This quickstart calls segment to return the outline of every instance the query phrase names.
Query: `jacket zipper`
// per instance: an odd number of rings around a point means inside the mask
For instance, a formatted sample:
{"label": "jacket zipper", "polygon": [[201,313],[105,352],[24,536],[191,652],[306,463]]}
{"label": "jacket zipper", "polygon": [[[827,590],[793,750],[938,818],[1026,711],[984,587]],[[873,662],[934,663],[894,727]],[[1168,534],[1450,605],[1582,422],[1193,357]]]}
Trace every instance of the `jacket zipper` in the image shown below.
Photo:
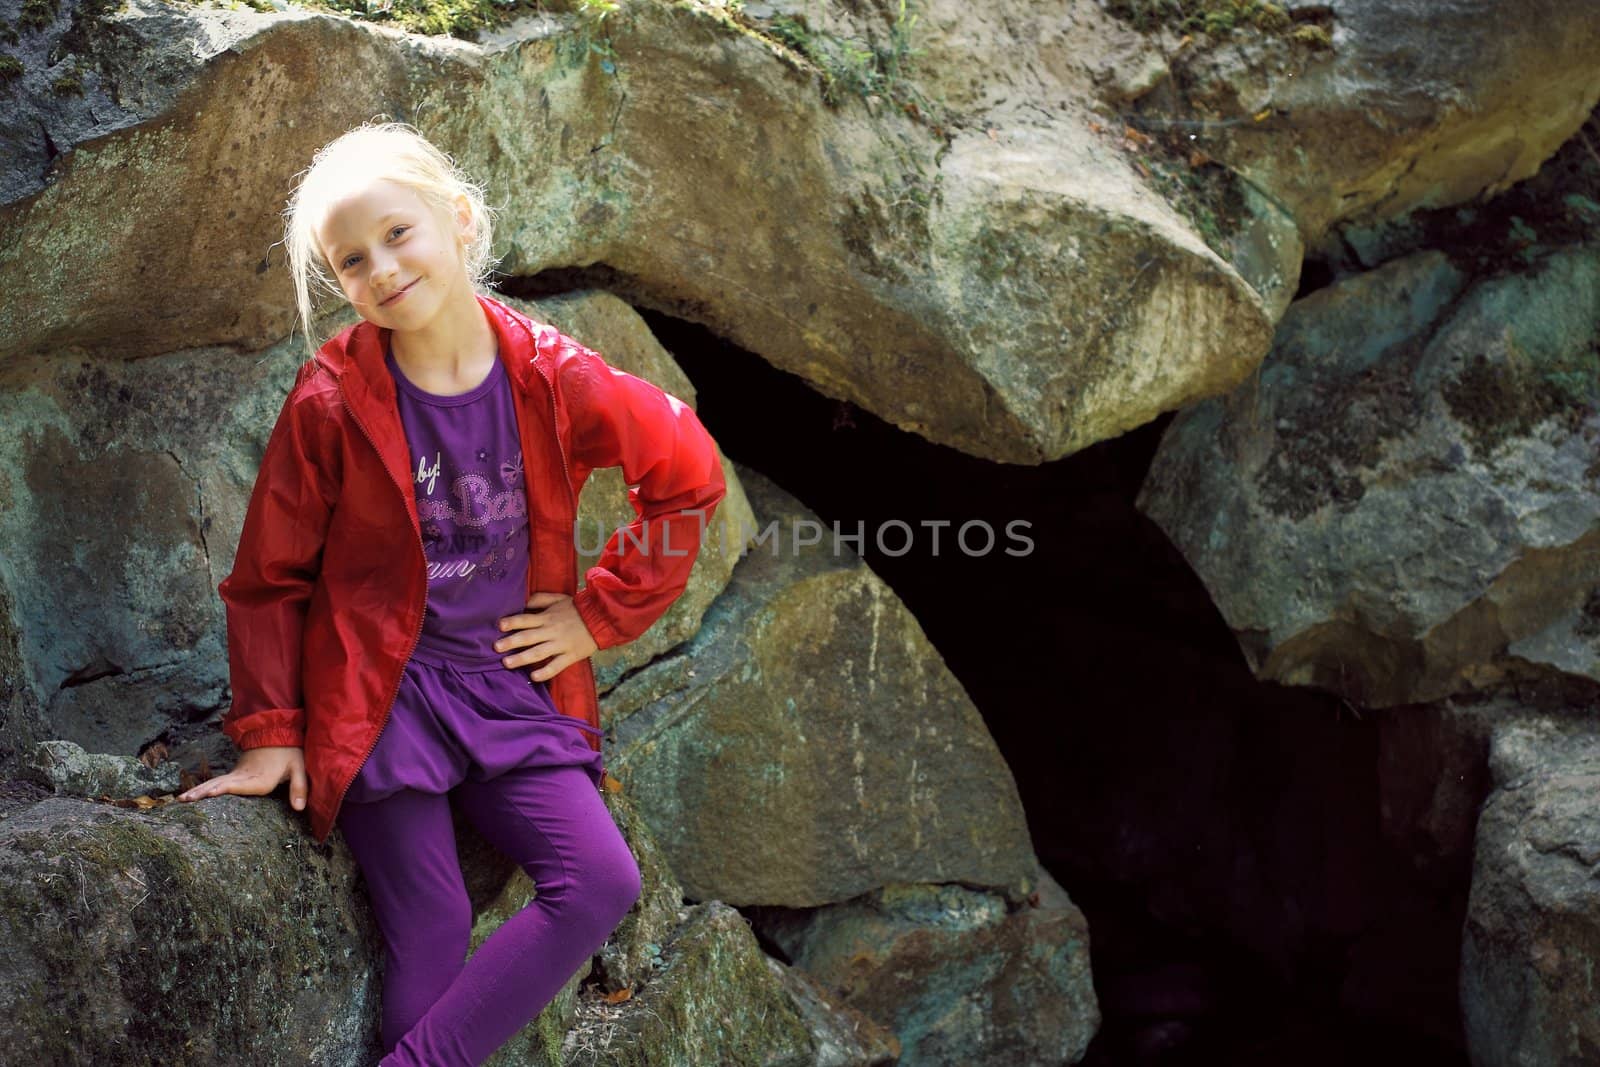
{"label": "jacket zipper", "polygon": [[[423,587],[423,609],[419,617],[417,628],[386,703],[382,720],[377,731],[353,774],[343,786],[332,810],[335,819],[345,796],[378,742],[392,712],[392,707],[404,676],[405,667],[409,662],[420,639],[426,615],[428,595],[426,580]],[[339,384],[341,400],[345,408],[382,463],[382,454],[372,436],[349,402],[341,379]],[[404,487],[392,478],[392,473],[390,480],[401,493],[401,504],[404,505]],[[417,542],[425,558],[425,547],[418,529]]]}

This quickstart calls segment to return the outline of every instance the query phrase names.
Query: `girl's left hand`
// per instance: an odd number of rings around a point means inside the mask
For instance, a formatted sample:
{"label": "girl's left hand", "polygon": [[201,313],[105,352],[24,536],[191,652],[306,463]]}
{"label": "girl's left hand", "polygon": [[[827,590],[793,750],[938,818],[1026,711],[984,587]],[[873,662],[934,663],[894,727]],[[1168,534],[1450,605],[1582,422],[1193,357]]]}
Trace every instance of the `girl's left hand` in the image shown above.
{"label": "girl's left hand", "polygon": [[535,592],[527,603],[528,612],[502,617],[497,625],[506,634],[493,644],[497,651],[511,654],[502,656],[504,665],[509,669],[548,660],[529,674],[534,681],[546,681],[572,664],[588,657],[597,651],[597,645],[578,613],[571,596],[549,592]]}

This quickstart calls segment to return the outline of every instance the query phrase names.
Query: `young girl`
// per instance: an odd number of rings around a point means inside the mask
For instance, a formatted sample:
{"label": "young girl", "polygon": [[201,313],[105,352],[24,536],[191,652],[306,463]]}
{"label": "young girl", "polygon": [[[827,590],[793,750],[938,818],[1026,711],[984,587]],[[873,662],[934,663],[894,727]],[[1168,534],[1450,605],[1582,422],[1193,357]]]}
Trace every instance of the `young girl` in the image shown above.
{"label": "young girl", "polygon": [[[598,703],[590,654],[640,635],[680,594],[724,485],[716,447],[690,408],[652,385],[608,366],[593,350],[477,291],[488,267],[492,223],[480,189],[408,125],[360,126],[324,147],[301,178],[286,211],[286,239],[302,324],[310,338],[311,278],[338,289],[363,319],[326,343],[301,368],[269,438],[246,515],[234,569],[218,588],[226,606],[232,701],[223,729],[242,752],[236,768],[181,795],[266,794],[287,780],[292,807],[307,808],[319,843],[337,822],[362,871],[386,948],[382,1067],[477,1065],[533,1018],[608,937],[640,894],[640,871],[603,802]],[[534,879],[538,896],[464,962],[472,919],[451,827],[450,796],[474,826]],[[592,468],[622,466],[637,519],[613,535],[579,591],[574,538],[578,493]]]}

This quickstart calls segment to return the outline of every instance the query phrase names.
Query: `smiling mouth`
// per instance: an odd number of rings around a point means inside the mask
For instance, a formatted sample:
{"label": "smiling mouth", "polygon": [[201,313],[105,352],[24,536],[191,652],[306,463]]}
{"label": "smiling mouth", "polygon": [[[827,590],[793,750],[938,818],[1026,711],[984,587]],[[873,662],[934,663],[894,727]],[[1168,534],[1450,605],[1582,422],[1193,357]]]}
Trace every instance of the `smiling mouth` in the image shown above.
{"label": "smiling mouth", "polygon": [[379,306],[385,306],[393,301],[405,293],[409,291],[410,288],[416,284],[416,280],[392,294],[380,302]]}

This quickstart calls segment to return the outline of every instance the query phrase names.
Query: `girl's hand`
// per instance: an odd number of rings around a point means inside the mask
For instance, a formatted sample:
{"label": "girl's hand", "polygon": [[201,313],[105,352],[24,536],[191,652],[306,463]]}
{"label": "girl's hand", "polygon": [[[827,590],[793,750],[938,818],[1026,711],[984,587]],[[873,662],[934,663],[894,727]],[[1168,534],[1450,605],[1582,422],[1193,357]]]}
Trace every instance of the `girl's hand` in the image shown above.
{"label": "girl's hand", "polygon": [[226,793],[245,795],[263,795],[271,793],[284,780],[289,781],[291,806],[298,811],[306,806],[308,788],[303,749],[297,746],[268,746],[245,750],[232,771],[210,779],[179,795],[178,800],[189,801]]}
{"label": "girl's hand", "polygon": [[517,649],[524,650],[503,656],[503,664],[510,669],[546,660],[543,665],[531,671],[530,676],[535,682],[548,680],[570,665],[592,655],[598,647],[578,613],[571,596],[549,592],[535,592],[526,604],[531,611],[508,616],[499,620],[499,628],[507,634],[494,643],[494,648],[502,653]]}

